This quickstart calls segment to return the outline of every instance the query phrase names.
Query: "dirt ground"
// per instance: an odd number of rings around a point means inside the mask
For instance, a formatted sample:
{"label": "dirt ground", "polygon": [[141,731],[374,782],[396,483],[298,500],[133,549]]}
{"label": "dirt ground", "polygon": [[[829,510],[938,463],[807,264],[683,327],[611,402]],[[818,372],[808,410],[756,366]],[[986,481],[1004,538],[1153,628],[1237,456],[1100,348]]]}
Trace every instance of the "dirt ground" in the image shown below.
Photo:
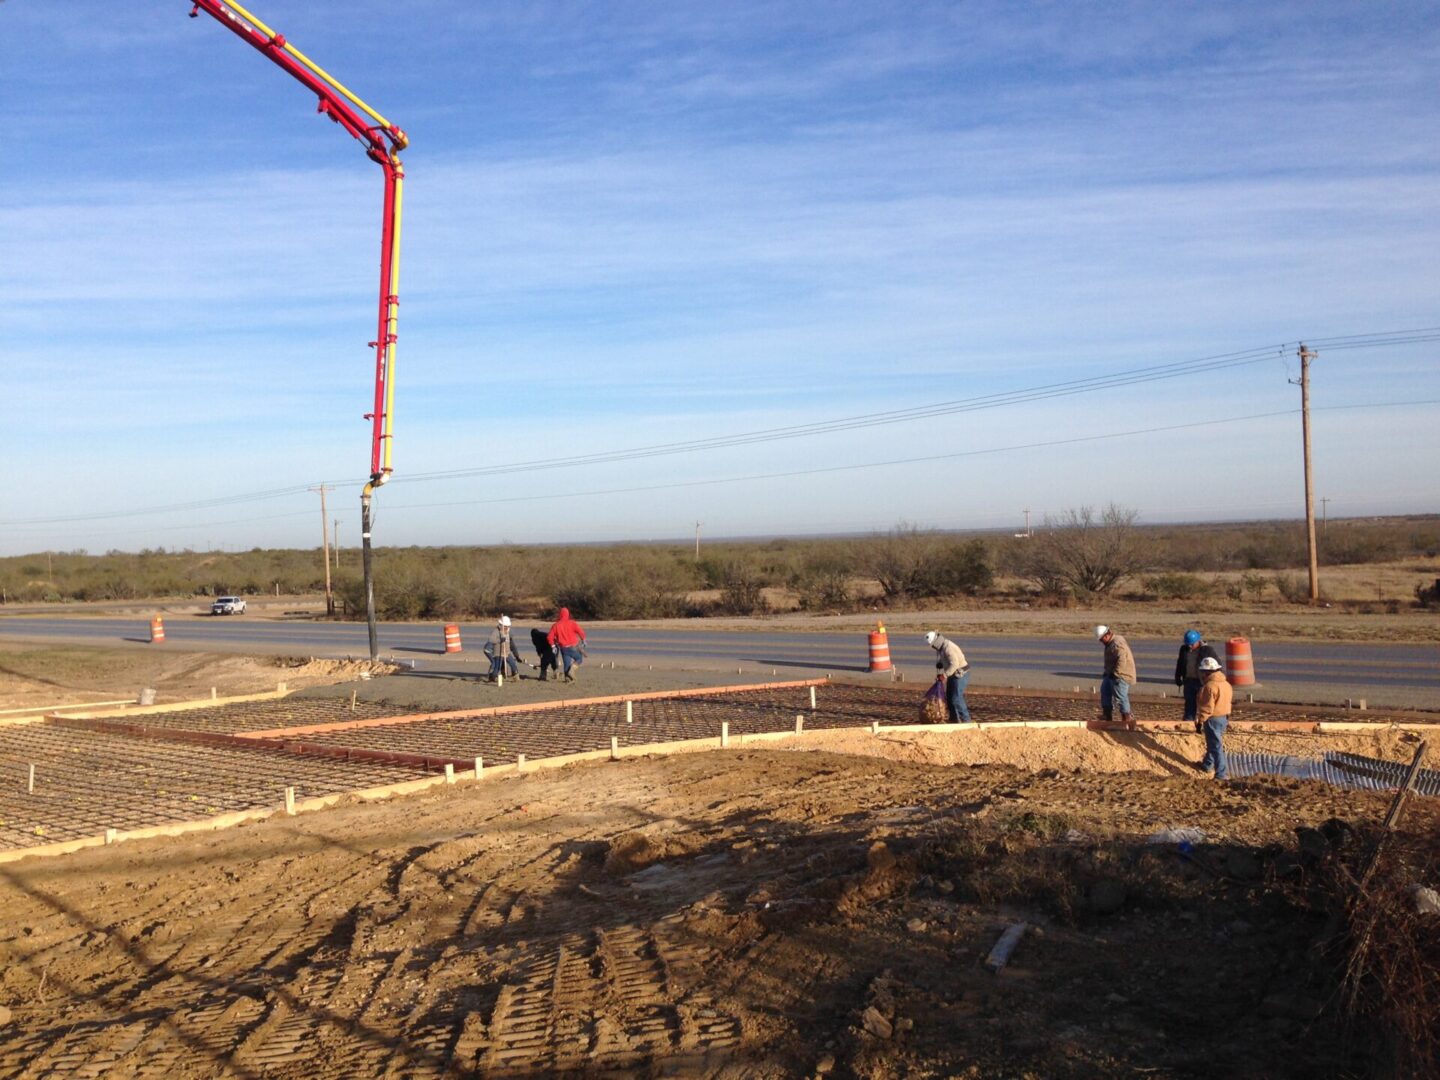
{"label": "dirt ground", "polygon": [[137,698],[143,688],[155,689],[157,702],[192,700],[210,697],[212,689],[221,697],[274,691],[282,681],[292,690],[357,678],[365,671],[392,671],[391,664],[371,665],[367,662],[200,653],[166,653],[64,646],[27,648],[16,646],[0,650],[0,709],[13,710]]}
{"label": "dirt ground", "polygon": [[[1313,957],[1324,918],[1294,898],[1313,872],[1315,828],[1334,818],[1364,829],[1383,817],[1390,796],[1264,776],[1218,785],[1188,767],[1199,748],[1195,735],[1038,730],[873,735],[852,730],[813,733],[803,751],[747,749],[632,758],[462,783],[382,803],[359,803],[214,833],[141,841],[0,866],[0,1075],[23,1077],[310,1078],[474,1076],[935,1077],[1369,1076],[1376,1035],[1340,1023],[1333,973]],[[298,679],[263,662],[154,656],[146,675],[174,689]],[[62,669],[47,681],[31,674],[30,660],[4,665],[24,693],[107,689],[100,676]],[[1403,760],[1414,737],[1391,732],[1327,738],[1323,746]],[[1414,842],[1440,834],[1440,800],[1416,799],[1402,821],[1402,836]],[[1231,749],[1319,753],[1314,736],[1234,735]],[[1027,927],[1008,965],[995,974],[983,962],[1003,931],[1020,921]],[[1155,835],[1179,827],[1201,830],[1187,841]]]}

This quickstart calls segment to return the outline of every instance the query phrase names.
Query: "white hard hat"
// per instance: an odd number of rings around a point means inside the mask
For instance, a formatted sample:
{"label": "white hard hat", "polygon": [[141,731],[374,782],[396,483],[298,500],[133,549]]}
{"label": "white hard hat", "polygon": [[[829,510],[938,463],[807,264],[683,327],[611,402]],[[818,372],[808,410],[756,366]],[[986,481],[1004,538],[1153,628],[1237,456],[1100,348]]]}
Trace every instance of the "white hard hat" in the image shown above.
{"label": "white hard hat", "polygon": [[503,615],[499,618],[498,625],[501,627],[507,627],[511,626],[511,620],[509,616]]}
{"label": "white hard hat", "polygon": [[1108,626],[1102,625],[1097,625],[1095,628],[1095,635],[1097,640],[1102,639],[1110,632]]}
{"label": "white hard hat", "polygon": [[1221,665],[1218,659],[1211,657],[1205,657],[1200,660],[1198,666],[1199,670],[1206,671],[1217,671],[1221,670]]}
{"label": "white hard hat", "polygon": [[933,645],[938,635],[936,631],[932,630],[925,633],[925,639],[928,645]]}

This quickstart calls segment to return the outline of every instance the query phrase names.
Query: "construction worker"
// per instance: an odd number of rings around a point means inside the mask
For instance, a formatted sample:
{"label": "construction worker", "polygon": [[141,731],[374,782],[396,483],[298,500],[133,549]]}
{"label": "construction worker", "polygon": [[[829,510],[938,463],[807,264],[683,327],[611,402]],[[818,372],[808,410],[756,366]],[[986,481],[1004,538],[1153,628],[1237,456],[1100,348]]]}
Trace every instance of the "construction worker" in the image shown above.
{"label": "construction worker", "polygon": [[547,641],[558,654],[563,664],[563,677],[566,682],[574,682],[574,672],[584,660],[587,648],[587,641],[584,629],[572,618],[568,608],[563,607],[559,609],[557,620],[553,623],[547,636]]}
{"label": "construction worker", "polygon": [[1185,632],[1177,660],[1174,678],[1175,686],[1183,688],[1184,700],[1183,720],[1193,722],[1196,718],[1196,702],[1202,680],[1198,665],[1203,659],[1210,658],[1218,662],[1219,658],[1213,647],[1206,643],[1199,630],[1191,629]]}
{"label": "construction worker", "polygon": [[1207,657],[1197,664],[1204,678],[1197,699],[1196,730],[1204,733],[1206,744],[1205,757],[1195,765],[1201,772],[1213,769],[1216,780],[1227,780],[1228,768],[1223,743],[1223,737],[1232,708],[1232,689],[1225,676],[1219,660],[1213,657]]}
{"label": "construction worker", "polygon": [[943,681],[945,685],[947,709],[951,723],[973,723],[963,694],[968,681],[969,666],[963,652],[958,645],[932,630],[925,635],[925,640],[937,653],[937,681]]}
{"label": "construction worker", "polygon": [[1095,638],[1104,645],[1104,664],[1100,690],[1102,721],[1112,722],[1114,704],[1118,703],[1123,724],[1130,730],[1135,729],[1129,696],[1130,688],[1137,680],[1137,671],[1134,657],[1125,639],[1113,633],[1108,626],[1100,625],[1095,627]]}
{"label": "construction worker", "polygon": [[507,671],[513,677],[517,677],[519,672],[519,661],[511,635],[511,618],[502,614],[483,648],[483,652],[490,660],[489,678],[493,680]]}

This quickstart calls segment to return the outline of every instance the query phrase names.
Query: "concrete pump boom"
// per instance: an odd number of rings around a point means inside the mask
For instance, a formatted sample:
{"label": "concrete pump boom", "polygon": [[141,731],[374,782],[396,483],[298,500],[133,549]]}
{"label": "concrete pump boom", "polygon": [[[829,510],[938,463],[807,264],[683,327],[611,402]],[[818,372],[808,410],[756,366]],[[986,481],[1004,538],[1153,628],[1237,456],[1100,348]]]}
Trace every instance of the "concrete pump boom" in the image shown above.
{"label": "concrete pump boom", "polygon": [[377,331],[371,346],[375,351],[374,409],[364,417],[372,422],[370,477],[362,492],[362,545],[371,659],[378,658],[373,592],[371,540],[371,495],[391,477],[391,463],[395,350],[398,316],[399,257],[404,169],[397,155],[409,145],[403,130],[392,124],[240,4],[218,0],[194,0],[190,17],[195,18],[203,11],[260,52],[318,96],[318,111],[336,122],[366,147],[367,155],[381,166],[385,176]]}

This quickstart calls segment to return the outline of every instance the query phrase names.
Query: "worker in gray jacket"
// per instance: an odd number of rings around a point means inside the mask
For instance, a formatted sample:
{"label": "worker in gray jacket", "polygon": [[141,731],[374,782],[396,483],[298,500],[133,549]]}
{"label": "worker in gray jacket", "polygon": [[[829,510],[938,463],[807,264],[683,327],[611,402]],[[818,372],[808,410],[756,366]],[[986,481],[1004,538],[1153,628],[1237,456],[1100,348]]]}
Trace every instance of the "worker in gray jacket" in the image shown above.
{"label": "worker in gray jacket", "polygon": [[958,645],[932,630],[925,635],[925,640],[937,653],[937,680],[945,682],[947,709],[951,723],[971,723],[972,719],[966,703],[964,694],[968,679],[969,667],[963,652]]}

